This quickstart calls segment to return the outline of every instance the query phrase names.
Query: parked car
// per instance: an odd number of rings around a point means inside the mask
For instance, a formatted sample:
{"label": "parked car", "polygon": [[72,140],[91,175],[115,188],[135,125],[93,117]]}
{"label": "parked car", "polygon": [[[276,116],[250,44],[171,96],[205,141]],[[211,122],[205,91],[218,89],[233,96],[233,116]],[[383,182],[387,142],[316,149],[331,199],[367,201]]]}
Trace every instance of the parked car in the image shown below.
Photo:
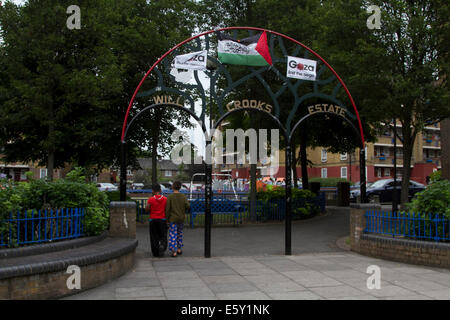
{"label": "parked car", "polygon": [[[374,202],[378,196],[380,203],[387,202],[392,202],[394,192],[397,191],[397,199],[400,200],[401,188],[402,181],[399,178],[397,181],[397,187],[394,187],[394,179],[383,179],[375,182],[370,185],[366,190],[367,198],[369,202]],[[414,197],[416,193],[423,191],[426,187],[424,185],[410,179],[409,186],[409,195],[408,197],[410,201]],[[360,195],[360,189],[351,190],[350,198],[355,199]]]}
{"label": "parked car", "polygon": [[97,183],[97,188],[101,191],[118,191],[118,187],[116,186],[111,183]]}
{"label": "parked car", "polygon": [[140,190],[144,188],[144,184],[142,183],[135,183],[131,184],[131,189],[134,190]]}

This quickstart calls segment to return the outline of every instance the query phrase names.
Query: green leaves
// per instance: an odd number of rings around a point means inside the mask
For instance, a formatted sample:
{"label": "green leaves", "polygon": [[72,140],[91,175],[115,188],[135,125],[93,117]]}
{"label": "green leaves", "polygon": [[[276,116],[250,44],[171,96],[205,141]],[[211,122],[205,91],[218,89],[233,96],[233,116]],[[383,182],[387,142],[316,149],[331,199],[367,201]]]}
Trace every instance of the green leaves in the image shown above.
{"label": "green leaves", "polygon": [[415,212],[430,214],[442,214],[448,219],[450,219],[450,182],[447,180],[439,180],[431,183],[425,190],[421,192],[416,194],[416,196],[409,205],[408,207],[410,211]]}
{"label": "green leaves", "polygon": [[[114,164],[118,160],[121,129],[126,108],[136,87],[147,70],[161,55],[175,44],[189,36],[195,28],[192,16],[196,5],[194,1],[167,0],[154,2],[144,0],[92,1],[83,0],[78,3],[81,9],[81,30],[69,30],[66,26],[66,8],[73,3],[68,0],[33,0],[19,7],[9,2],[0,7],[0,29],[2,40],[0,44],[0,144],[5,147],[3,153],[7,161],[25,161],[34,160],[46,165],[49,153],[55,153],[55,167],[62,167],[67,163],[83,166],[94,166],[98,168]],[[130,132],[129,157],[131,164],[139,151],[148,148],[152,133],[161,131],[161,148],[164,152],[170,150],[170,134],[174,128],[172,119],[176,120],[177,125],[186,126],[190,124],[188,115],[173,112],[165,116],[164,123],[158,128],[154,126],[151,119],[141,124],[142,128]],[[144,106],[148,101],[144,99],[138,99],[135,106],[136,110]]]}
{"label": "green leaves", "polygon": [[66,179],[57,180],[53,182],[42,180],[32,180],[28,183],[18,183],[8,182],[6,187],[0,190],[0,220],[7,218],[11,212],[15,217],[18,211],[23,212],[32,210],[74,208],[86,208],[85,229],[87,235],[95,235],[101,233],[107,228],[109,219],[109,201],[107,196],[104,192],[100,192],[93,183],[85,183],[85,178],[82,174],[82,168],[77,168],[68,174]]}

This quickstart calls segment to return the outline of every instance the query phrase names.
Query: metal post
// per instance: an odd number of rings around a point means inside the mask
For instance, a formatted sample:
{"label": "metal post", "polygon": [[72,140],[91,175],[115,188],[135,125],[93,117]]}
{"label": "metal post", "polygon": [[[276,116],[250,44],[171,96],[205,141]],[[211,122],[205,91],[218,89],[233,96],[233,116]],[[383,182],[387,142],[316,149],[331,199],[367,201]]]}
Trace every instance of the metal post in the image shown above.
{"label": "metal post", "polygon": [[211,212],[212,190],[212,171],[211,156],[208,155],[208,153],[211,148],[211,140],[207,140],[206,144],[205,159],[205,203],[205,250],[204,254],[205,258],[211,258],[211,231],[212,219]]}
{"label": "metal post", "polygon": [[286,193],[285,198],[286,196],[285,229],[285,255],[292,255],[291,236],[292,220],[291,213],[291,183],[292,185],[291,176],[291,148],[289,144],[287,144],[286,151],[285,159],[285,163],[286,169],[285,167],[286,187]]}
{"label": "metal post", "polygon": [[126,195],[127,175],[126,154],[126,142],[122,140],[120,150],[121,154],[121,158],[120,177],[120,201],[125,202],[126,200]]}
{"label": "metal post", "polygon": [[392,206],[392,212],[396,212],[398,208],[398,200],[397,181],[397,145],[396,141],[397,141],[396,133],[397,129],[396,120],[394,117],[394,130],[393,134],[394,138],[394,168],[393,172],[394,184],[394,192]]}
{"label": "metal post", "polygon": [[363,145],[360,149],[360,189],[361,203],[367,203],[366,188],[366,174],[365,153],[365,149]]}
{"label": "metal post", "polygon": [[250,217],[251,221],[255,221],[256,219],[256,195],[257,191],[256,184],[256,164],[251,164],[250,167],[250,194],[249,205]]}

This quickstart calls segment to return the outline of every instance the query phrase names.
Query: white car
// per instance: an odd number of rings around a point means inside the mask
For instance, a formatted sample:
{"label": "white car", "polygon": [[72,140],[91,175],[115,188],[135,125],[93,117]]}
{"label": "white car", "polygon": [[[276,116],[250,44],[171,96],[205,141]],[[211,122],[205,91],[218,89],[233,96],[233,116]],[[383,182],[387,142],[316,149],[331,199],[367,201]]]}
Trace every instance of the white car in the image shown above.
{"label": "white car", "polygon": [[96,185],[99,191],[118,191],[118,187],[110,183],[97,183],[97,185]]}
{"label": "white car", "polygon": [[137,190],[144,189],[144,184],[142,183],[133,183],[131,186],[132,190]]}

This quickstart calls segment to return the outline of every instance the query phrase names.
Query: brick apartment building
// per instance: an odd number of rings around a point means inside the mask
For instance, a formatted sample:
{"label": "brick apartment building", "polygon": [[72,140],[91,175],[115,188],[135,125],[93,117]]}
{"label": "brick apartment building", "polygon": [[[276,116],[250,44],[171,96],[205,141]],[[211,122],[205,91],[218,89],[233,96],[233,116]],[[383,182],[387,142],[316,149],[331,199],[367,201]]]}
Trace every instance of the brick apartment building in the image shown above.
{"label": "brick apartment building", "polygon": [[[308,160],[312,162],[312,166],[308,168],[309,177],[336,178],[344,178],[353,182],[358,182],[360,179],[359,156],[358,150],[352,154],[336,154],[330,153],[322,148],[307,148]],[[426,126],[424,132],[417,135],[413,150],[413,155],[411,161],[411,179],[424,184],[426,183],[426,178],[434,171],[441,169],[441,131],[440,124],[433,124],[435,125]],[[378,136],[377,143],[366,143],[366,173],[367,181],[372,182],[379,180],[393,177],[394,159],[394,147],[393,122]],[[217,171],[223,171],[231,173],[234,178],[249,179],[249,165],[237,166],[223,166]],[[403,168],[403,147],[401,141],[397,138],[397,175],[401,177]],[[279,168],[278,172],[270,174],[273,178],[285,178],[285,152],[280,150],[279,157]],[[269,168],[258,164],[258,176],[266,176]],[[301,169],[299,165],[297,168],[297,174],[300,179],[301,176]],[[397,131],[401,136],[401,125],[397,123]]]}

